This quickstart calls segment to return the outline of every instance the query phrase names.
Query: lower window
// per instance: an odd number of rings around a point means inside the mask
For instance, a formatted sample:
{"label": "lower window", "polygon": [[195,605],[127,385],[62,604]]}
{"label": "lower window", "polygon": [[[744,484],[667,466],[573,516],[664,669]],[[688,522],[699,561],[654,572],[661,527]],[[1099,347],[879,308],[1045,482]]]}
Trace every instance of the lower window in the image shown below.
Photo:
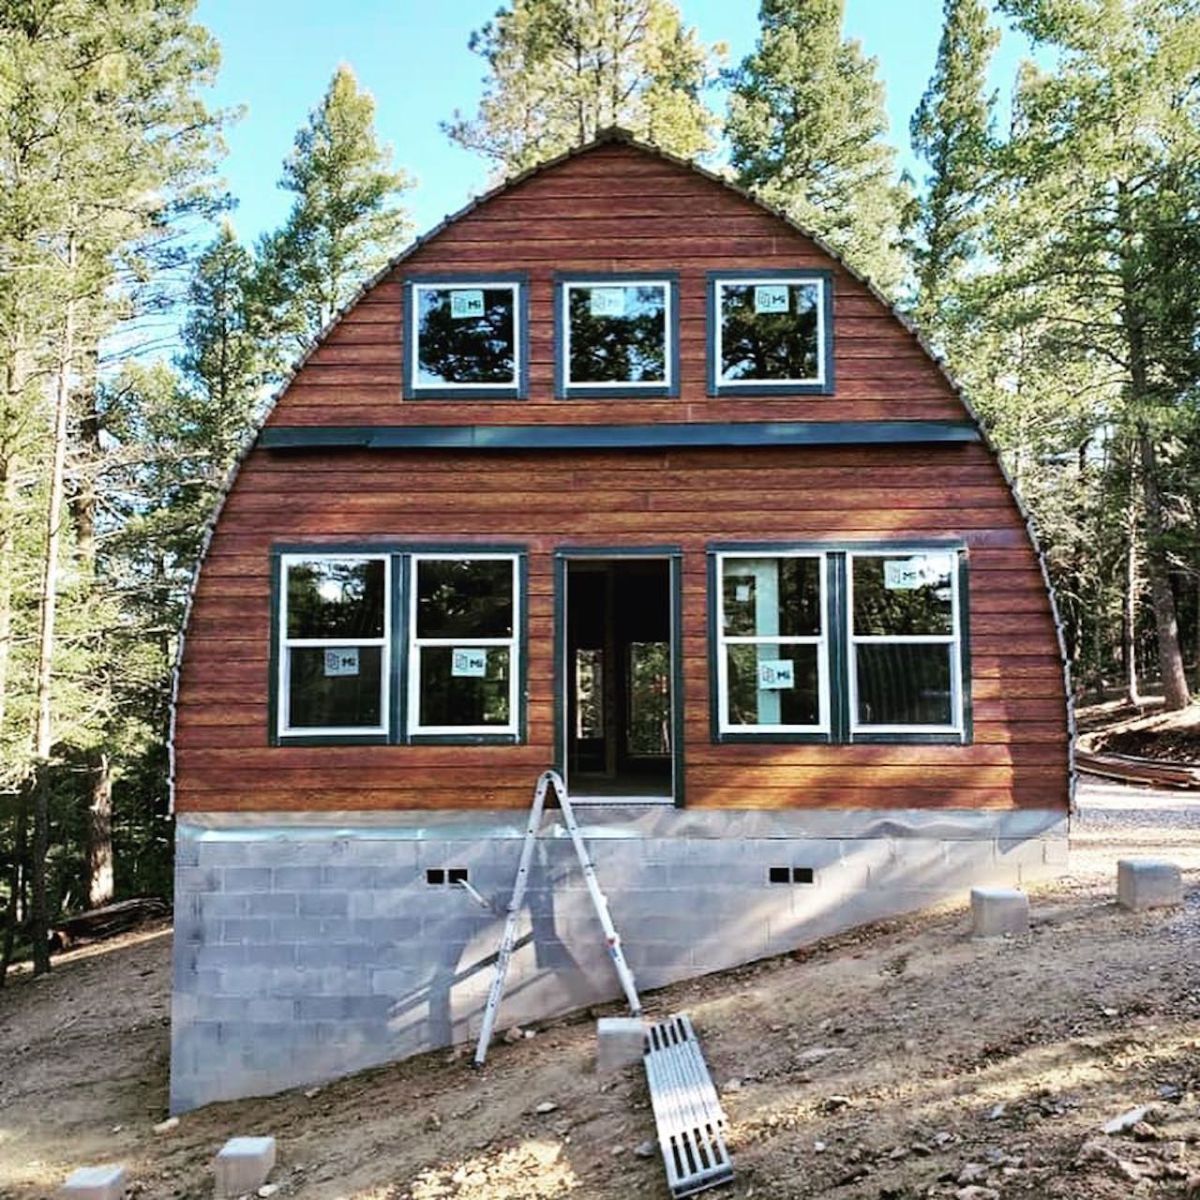
{"label": "lower window", "polygon": [[959,606],[957,556],[951,552],[874,551],[848,554],[851,732],[958,732],[963,727],[959,659]]}
{"label": "lower window", "polygon": [[515,667],[519,613],[518,560],[514,555],[463,557],[418,554],[411,556],[409,678],[409,729],[412,734],[516,733],[517,679]]}

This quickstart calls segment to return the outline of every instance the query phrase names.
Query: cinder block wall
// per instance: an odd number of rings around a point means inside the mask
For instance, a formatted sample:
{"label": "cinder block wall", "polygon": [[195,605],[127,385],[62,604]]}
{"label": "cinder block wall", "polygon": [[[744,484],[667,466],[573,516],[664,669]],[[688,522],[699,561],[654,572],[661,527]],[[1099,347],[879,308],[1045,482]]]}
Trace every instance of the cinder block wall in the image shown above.
{"label": "cinder block wall", "polygon": [[[472,1038],[477,1031],[521,846],[522,814],[389,814],[377,823],[362,814],[313,814],[279,819],[193,814],[178,823],[172,1031],[171,1110],[178,1113],[212,1101],[275,1092]],[[731,813],[609,810],[582,813],[585,836],[640,990],[776,954],[865,921],[921,908],[983,883],[1021,883],[1061,872],[1066,863],[1067,822],[1061,811]],[[513,959],[498,1028],[549,1017],[620,994],[571,843],[555,813],[547,816],[535,858],[518,949]],[[461,887],[427,882],[428,871],[467,868],[470,883],[492,906],[485,911]],[[771,868],[811,869],[813,882],[771,882]]]}

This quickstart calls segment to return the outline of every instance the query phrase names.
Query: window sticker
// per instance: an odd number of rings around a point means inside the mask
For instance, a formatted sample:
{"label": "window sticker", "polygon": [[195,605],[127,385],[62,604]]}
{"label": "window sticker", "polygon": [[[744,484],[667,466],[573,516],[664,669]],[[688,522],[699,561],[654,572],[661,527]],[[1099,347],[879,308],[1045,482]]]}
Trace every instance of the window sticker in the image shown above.
{"label": "window sticker", "polygon": [[789,311],[790,305],[789,288],[785,285],[756,285],[754,289],[754,300],[755,312],[760,314],[785,313]]}
{"label": "window sticker", "polygon": [[626,313],[626,291],[624,287],[592,287],[590,291],[590,315],[594,317],[624,317]]}
{"label": "window sticker", "polygon": [[948,557],[943,555],[915,557],[903,560],[884,560],[884,585],[887,590],[913,590],[940,583],[950,573],[950,563]]}
{"label": "window sticker", "polygon": [[484,294],[482,289],[474,289],[464,290],[458,289],[451,291],[451,315],[453,319],[475,318],[482,317],[485,311],[484,302]]}
{"label": "window sticker", "polygon": [[359,672],[359,651],[357,647],[340,647],[338,648],[327,648],[324,652],[324,676],[329,677],[357,676]]}
{"label": "window sticker", "polygon": [[487,659],[487,650],[478,648],[454,648],[452,653],[451,672],[452,677],[472,677],[481,678],[486,675]]}
{"label": "window sticker", "polygon": [[735,598],[738,603],[747,603],[751,601],[752,597],[752,585],[748,583],[743,584],[737,584],[735,587]]}
{"label": "window sticker", "polygon": [[795,684],[794,669],[794,661],[785,659],[778,660],[763,660],[758,663],[758,687],[763,690],[781,690],[794,688]]}

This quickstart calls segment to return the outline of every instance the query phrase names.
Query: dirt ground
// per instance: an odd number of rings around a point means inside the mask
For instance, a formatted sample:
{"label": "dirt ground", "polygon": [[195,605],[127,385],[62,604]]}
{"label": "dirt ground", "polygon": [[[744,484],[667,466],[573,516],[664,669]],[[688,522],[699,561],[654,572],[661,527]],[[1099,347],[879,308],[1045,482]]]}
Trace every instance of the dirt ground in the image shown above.
{"label": "dirt ground", "polygon": [[[978,1199],[1200,1197],[1200,799],[1095,783],[1085,787],[1068,876],[1033,893],[1034,923],[1028,936],[984,944],[968,939],[963,905],[863,929],[782,958],[650,994],[651,1012],[690,1011],[729,1116],[736,1182],[713,1196],[895,1200],[932,1196]],[[0,995],[0,1198],[48,1197],[75,1165],[115,1160],[129,1164],[136,1196],[154,1200],[212,1196],[211,1156],[228,1135],[272,1132],[279,1140],[278,1196],[306,1200],[498,1200],[566,1196],[607,1200],[667,1197],[661,1160],[636,1153],[655,1133],[641,1070],[599,1079],[592,1066],[594,1025],[587,1016],[542,1028],[533,1038],[495,1046],[484,1073],[445,1052],[267,1099],[215,1105],[184,1116],[174,1131],[155,1134],[167,1097],[170,932],[160,928],[61,956],[47,979],[19,976]],[[1184,909],[1128,915],[1111,901],[1117,856],[1158,852],[1184,865],[1189,895]],[[1104,1136],[1100,1124],[1140,1104],[1151,1108],[1135,1134]]]}
{"label": "dirt ground", "polygon": [[1083,735],[1081,745],[1092,751],[1146,758],[1158,761],[1191,765],[1200,762],[1200,703],[1175,712],[1163,712],[1161,698],[1151,698],[1143,706],[1135,707],[1121,700],[1105,702],[1079,708],[1077,712],[1078,727]]}

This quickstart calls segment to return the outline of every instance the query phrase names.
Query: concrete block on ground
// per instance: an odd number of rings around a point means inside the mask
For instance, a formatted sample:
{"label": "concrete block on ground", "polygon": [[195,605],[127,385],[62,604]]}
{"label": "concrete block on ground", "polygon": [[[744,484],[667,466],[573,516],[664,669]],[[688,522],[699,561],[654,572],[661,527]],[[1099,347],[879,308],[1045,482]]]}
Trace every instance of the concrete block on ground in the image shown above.
{"label": "concrete block on ground", "polygon": [[79,1168],[70,1175],[62,1187],[60,1194],[73,1200],[121,1200],[125,1193],[128,1174],[124,1165],[106,1164],[97,1166]]}
{"label": "concrete block on ground", "polygon": [[643,1061],[645,1030],[642,1018],[624,1018],[600,1018],[597,1022],[597,1072],[603,1074]]}
{"label": "concrete block on ground", "polygon": [[267,1136],[230,1138],[217,1155],[215,1161],[215,1194],[220,1197],[240,1196],[254,1191],[266,1182],[276,1160],[276,1138]]}
{"label": "concrete block on ground", "polygon": [[971,889],[972,935],[976,937],[993,937],[1027,932],[1029,925],[1029,902],[1027,894],[1019,890],[1001,887],[980,887]]}
{"label": "concrete block on ground", "polygon": [[1124,859],[1118,861],[1118,902],[1120,906],[1132,911],[1139,911],[1151,908],[1181,905],[1183,898],[1181,872],[1178,865],[1161,860],[1151,859]]}

